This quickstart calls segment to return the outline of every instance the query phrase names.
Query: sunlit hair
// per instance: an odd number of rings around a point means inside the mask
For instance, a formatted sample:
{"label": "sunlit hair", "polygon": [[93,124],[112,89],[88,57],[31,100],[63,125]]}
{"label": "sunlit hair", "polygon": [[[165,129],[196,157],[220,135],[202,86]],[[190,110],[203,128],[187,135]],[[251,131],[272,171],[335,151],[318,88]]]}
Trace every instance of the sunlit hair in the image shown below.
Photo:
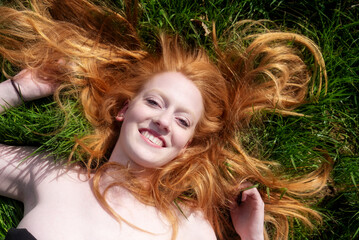
{"label": "sunlit hair", "polygon": [[[155,207],[167,217],[173,228],[172,239],[176,237],[178,229],[178,214],[187,214],[194,210],[201,210],[214,229],[219,239],[236,239],[228,211],[239,193],[238,185],[245,181],[259,183],[261,195],[265,203],[266,238],[287,239],[290,219],[299,219],[311,228],[313,220],[320,221],[320,215],[302,203],[303,199],[313,196],[324,187],[329,176],[330,166],[325,163],[321,168],[304,176],[288,179],[282,176],[275,163],[261,160],[248,155],[241,143],[240,131],[247,127],[254,114],[268,110],[283,114],[297,115],[292,110],[305,102],[311,78],[317,78],[320,92],[322,78],[326,79],[324,64],[319,48],[306,37],[293,33],[275,32],[267,30],[237,37],[240,26],[255,26],[254,22],[242,21],[227,37],[217,40],[226,42],[224,50],[220,47],[214,34],[213,38],[216,60],[211,60],[204,49],[190,50],[178,37],[161,34],[158,40],[160,46],[154,53],[146,50],[135,30],[136,17],[114,12],[104,6],[97,6],[82,0],[59,0],[33,1],[31,5],[34,10],[0,8],[0,54],[17,67],[35,69],[40,79],[62,83],[54,96],[61,105],[60,96],[71,94],[77,97],[87,119],[93,125],[93,133],[78,140],[71,157],[83,162],[88,169],[95,172],[94,183],[95,195],[104,207],[120,221],[136,228],[136,223],[127,222],[110,207],[105,197],[109,189],[122,185],[140,201]],[[204,113],[196,129],[194,137],[184,153],[166,165],[151,172],[149,186],[145,185],[135,177],[136,172],[118,164],[106,162],[118,137],[121,126],[114,118],[127,100],[133,99],[143,86],[157,74],[165,71],[180,72],[194,83],[201,92],[204,104]],[[300,53],[298,46],[305,46],[313,57],[317,71],[312,76]],[[104,178],[111,179],[109,186],[101,184]],[[265,192],[270,188],[270,195]]]}

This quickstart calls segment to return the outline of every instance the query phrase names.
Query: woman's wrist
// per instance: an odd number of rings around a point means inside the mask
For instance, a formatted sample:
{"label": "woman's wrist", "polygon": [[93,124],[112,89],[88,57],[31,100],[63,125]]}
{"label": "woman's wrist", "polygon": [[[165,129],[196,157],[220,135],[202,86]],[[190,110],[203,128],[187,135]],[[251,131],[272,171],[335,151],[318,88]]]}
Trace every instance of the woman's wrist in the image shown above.
{"label": "woman's wrist", "polygon": [[10,79],[0,83],[0,113],[6,110],[7,108],[19,106],[23,101],[24,100],[21,96],[21,89],[19,84],[18,84],[14,81]]}
{"label": "woman's wrist", "polygon": [[16,82],[12,79],[10,79],[10,83],[11,83],[19,99],[20,99],[24,102],[25,100],[22,94],[22,92],[20,88],[20,85],[18,83],[14,83]]}
{"label": "woman's wrist", "polygon": [[52,83],[47,79],[46,78],[42,80],[37,76],[35,71],[33,70],[28,69],[24,69],[13,78],[15,82],[15,85],[19,87],[19,91],[21,96],[20,100],[22,99],[25,101],[30,101],[38,99],[52,95],[55,91],[59,84]]}

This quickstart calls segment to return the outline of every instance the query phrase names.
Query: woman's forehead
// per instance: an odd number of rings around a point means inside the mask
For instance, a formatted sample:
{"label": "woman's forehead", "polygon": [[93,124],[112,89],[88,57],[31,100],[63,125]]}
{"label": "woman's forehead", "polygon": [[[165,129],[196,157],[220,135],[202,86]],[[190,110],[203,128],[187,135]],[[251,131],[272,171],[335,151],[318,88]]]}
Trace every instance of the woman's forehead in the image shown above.
{"label": "woman's forehead", "polygon": [[195,114],[201,116],[203,111],[203,102],[201,93],[194,83],[181,73],[177,72],[163,72],[155,75],[146,83],[141,92],[142,94],[157,93],[163,97],[170,102],[174,103],[179,107],[187,109]]}

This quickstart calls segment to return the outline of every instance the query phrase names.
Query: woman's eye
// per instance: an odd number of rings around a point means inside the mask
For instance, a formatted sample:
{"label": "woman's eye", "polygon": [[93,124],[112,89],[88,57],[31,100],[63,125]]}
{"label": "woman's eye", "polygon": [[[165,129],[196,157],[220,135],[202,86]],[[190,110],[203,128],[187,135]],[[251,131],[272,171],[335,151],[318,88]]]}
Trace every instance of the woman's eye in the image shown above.
{"label": "woman's eye", "polygon": [[190,125],[188,121],[184,119],[178,119],[178,120],[181,126],[182,125],[184,127],[189,127]]}
{"label": "woman's eye", "polygon": [[152,99],[146,99],[146,101],[149,105],[154,106],[160,106],[158,102]]}

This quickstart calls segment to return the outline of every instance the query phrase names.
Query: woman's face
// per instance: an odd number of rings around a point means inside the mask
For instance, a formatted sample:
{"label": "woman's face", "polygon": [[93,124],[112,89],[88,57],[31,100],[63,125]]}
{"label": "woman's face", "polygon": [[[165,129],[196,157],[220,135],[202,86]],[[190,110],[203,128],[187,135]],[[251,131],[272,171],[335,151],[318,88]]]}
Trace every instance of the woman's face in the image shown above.
{"label": "woman's face", "polygon": [[186,147],[193,135],[197,124],[201,117],[204,110],[201,93],[193,82],[180,73],[176,72],[166,72],[156,75],[149,81],[139,93],[126,107],[121,110],[119,114],[123,113],[123,123],[121,129],[118,146],[121,148],[122,158],[126,158],[127,162],[132,162],[146,168],[154,168],[162,166],[177,157]]}

